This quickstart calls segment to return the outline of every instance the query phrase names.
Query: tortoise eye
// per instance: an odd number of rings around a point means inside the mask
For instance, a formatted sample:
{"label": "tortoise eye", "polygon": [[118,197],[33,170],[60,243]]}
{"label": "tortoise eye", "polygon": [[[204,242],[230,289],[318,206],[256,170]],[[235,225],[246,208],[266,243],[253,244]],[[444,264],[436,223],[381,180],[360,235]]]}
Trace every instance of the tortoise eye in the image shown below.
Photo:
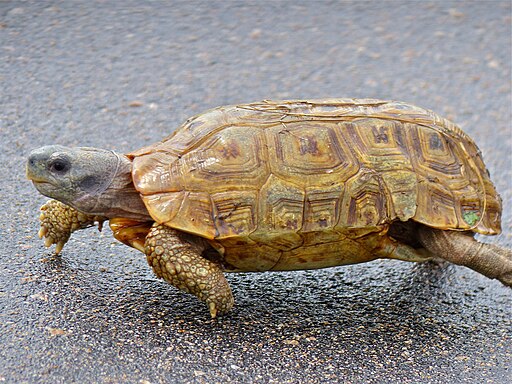
{"label": "tortoise eye", "polygon": [[50,170],[57,173],[63,173],[68,171],[70,167],[70,162],[66,159],[56,159],[50,163]]}

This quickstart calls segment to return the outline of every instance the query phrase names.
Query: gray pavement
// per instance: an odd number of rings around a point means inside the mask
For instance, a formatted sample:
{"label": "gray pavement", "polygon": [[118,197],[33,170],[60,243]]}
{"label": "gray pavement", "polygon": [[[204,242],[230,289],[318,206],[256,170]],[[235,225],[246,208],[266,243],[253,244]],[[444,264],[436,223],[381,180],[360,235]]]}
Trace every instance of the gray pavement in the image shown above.
{"label": "gray pavement", "polygon": [[101,233],[92,229],[76,234],[58,258],[37,239],[38,207],[45,201],[24,178],[24,160],[32,148],[51,143],[108,147],[122,152],[147,145],[167,135],[187,117],[218,105],[275,98],[368,97],[403,100],[429,108],[456,121],[478,142],[504,203],[503,234],[487,240],[512,248],[512,97],[511,86],[512,14],[510,2],[318,2],[298,1],[208,2],[56,1],[0,1],[0,381],[10,383],[225,383],[335,383],[512,383],[512,324],[511,291],[462,267],[385,261],[323,270],[292,273],[232,274],[228,276],[236,298],[236,309],[228,316],[212,322],[204,306],[193,297],[182,294],[154,277],[141,254],[114,241],[108,229]]}

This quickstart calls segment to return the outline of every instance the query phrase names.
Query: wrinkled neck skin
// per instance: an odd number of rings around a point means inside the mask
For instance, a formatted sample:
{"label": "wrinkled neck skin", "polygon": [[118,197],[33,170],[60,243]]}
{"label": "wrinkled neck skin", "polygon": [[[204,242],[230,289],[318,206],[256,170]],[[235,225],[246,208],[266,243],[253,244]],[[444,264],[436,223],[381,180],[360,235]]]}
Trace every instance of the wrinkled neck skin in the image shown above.
{"label": "wrinkled neck skin", "polygon": [[98,184],[98,179],[93,179],[94,183],[87,187],[87,193],[75,200],[67,203],[76,209],[84,213],[112,218],[119,217],[128,218],[140,221],[148,221],[152,220],[139,194],[136,190],[133,184],[131,171],[132,167],[131,161],[125,156],[112,152],[115,158],[110,159],[112,162],[110,169],[112,169],[112,174],[107,176],[105,180]]}

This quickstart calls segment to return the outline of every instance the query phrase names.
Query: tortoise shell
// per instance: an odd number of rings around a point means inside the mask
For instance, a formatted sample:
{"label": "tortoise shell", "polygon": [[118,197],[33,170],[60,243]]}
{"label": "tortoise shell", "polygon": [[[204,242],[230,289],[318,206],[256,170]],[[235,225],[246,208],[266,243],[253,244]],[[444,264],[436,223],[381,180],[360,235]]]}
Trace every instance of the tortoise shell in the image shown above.
{"label": "tortoise shell", "polygon": [[[268,101],[217,108],[189,119],[170,136],[159,143],[128,154],[133,161],[133,181],[154,220],[179,230],[206,238],[225,258],[227,262],[243,270],[296,269],[295,264],[309,254],[309,259],[315,259],[315,267],[341,264],[330,262],[337,242],[343,242],[343,250],[350,253],[350,246],[359,247],[358,239],[369,233],[385,234],[393,222],[409,220],[439,229],[471,231],[484,234],[500,233],[501,201],[492,183],[476,144],[456,125],[432,112],[406,103],[366,99],[327,99],[302,101]],[[279,260],[286,260],[286,265],[276,266]]]}

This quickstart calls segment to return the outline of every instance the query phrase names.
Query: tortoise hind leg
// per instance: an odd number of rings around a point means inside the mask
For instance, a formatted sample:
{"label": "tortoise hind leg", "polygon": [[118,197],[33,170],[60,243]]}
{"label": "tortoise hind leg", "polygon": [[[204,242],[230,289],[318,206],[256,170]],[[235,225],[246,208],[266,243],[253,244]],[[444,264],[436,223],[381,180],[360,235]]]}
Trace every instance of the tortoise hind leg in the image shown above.
{"label": "tortoise hind leg", "polygon": [[212,319],[219,314],[228,312],[232,307],[234,302],[231,290],[219,265],[202,257],[202,253],[207,247],[206,243],[199,240],[195,241],[188,235],[161,224],[154,224],[146,238],[145,251],[148,262],[153,269],[156,275],[182,291],[193,294],[208,305]]}
{"label": "tortoise hind leg", "polygon": [[435,255],[455,264],[468,267],[492,279],[497,279],[507,286],[512,287],[512,251],[490,244],[481,243],[474,239],[472,235],[462,232],[439,230],[427,227],[422,227],[418,229],[419,240],[425,248]]}

